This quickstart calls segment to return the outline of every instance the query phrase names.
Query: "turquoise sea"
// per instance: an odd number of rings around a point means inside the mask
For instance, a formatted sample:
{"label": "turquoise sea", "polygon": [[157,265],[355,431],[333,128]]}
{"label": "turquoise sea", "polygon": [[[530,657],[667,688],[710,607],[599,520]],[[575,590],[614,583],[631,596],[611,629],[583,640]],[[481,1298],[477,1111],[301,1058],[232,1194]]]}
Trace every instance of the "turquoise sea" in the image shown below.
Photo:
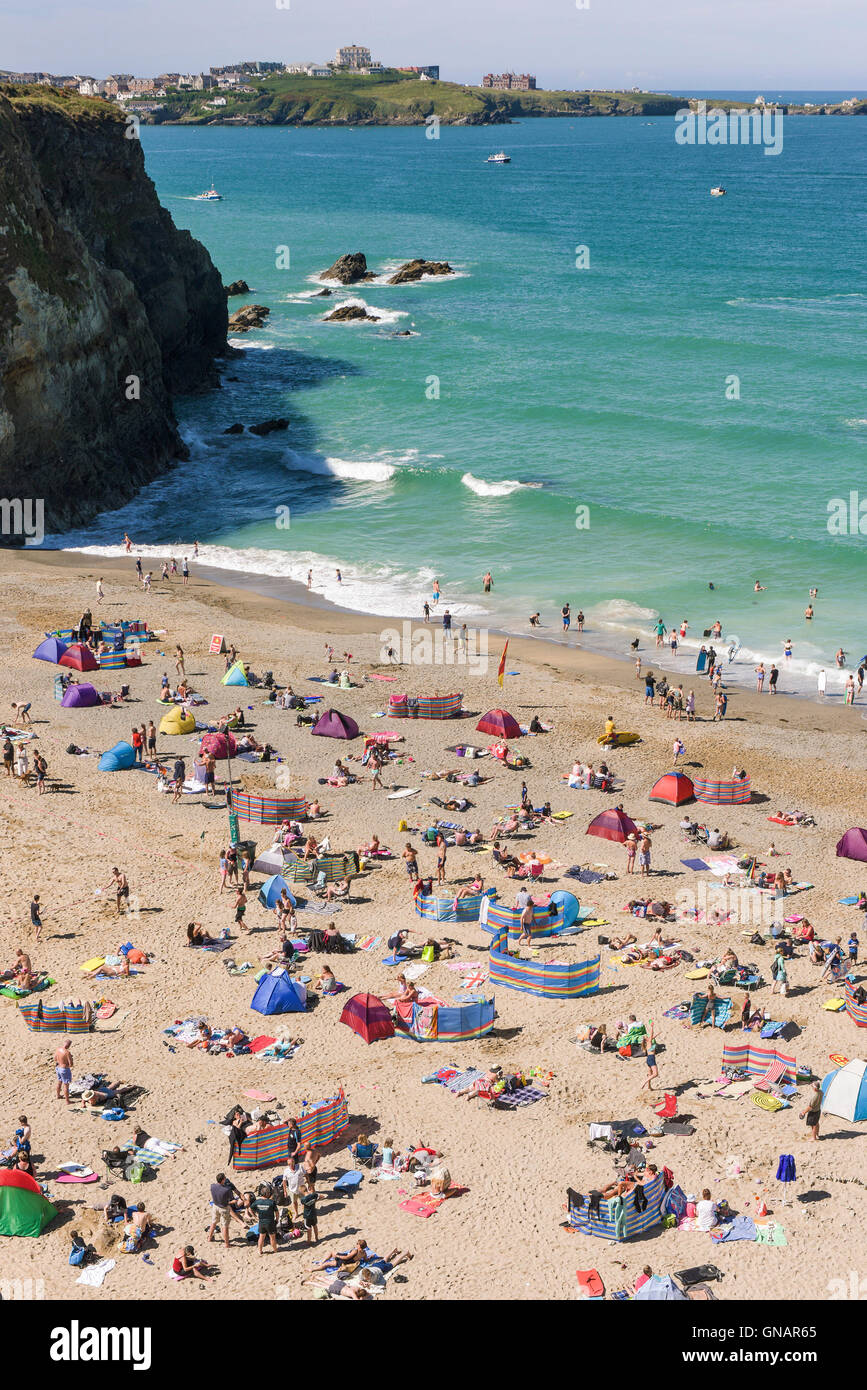
{"label": "turquoise sea", "polygon": [[[862,491],[867,534],[867,120],[790,117],[776,158],[756,146],[678,146],[672,119],[531,120],[501,128],[442,128],[434,140],[423,129],[143,128],[146,166],[174,220],[204,242],[225,278],[249,281],[252,300],[272,307],[267,327],[235,340],[247,352],[228,366],[222,391],[177,404],[192,460],[119,511],[61,542],[115,553],[124,528],[155,561],[199,542],[204,562],[226,569],[303,580],[312,567],[314,589],[345,606],[378,614],[417,616],[436,576],[451,612],[469,623],[526,632],[529,613],[542,612],[541,636],[559,636],[559,610],[565,600],[587,614],[586,643],[620,653],[660,615],[668,625],[688,618],[690,641],[717,619],[744,644],[736,666],[746,680],[757,658],[780,659],[784,638],[795,642],[784,684],[809,690],[840,645],[854,662],[867,650],[865,536],[829,534],[828,503]],[[363,250],[378,280],[319,300],[317,275],[343,251]],[[413,256],[449,260],[458,275],[405,287],[386,286],[383,274]],[[228,424],[288,415],[291,430],[265,438],[224,436]],[[322,315],[348,299],[363,301],[378,323],[325,324]],[[217,204],[191,200],[213,181],[224,199]],[[819,590],[812,624],[802,618],[812,585]],[[507,167],[485,163],[501,147],[512,157]],[[484,596],[480,579],[491,568],[495,591]]]}

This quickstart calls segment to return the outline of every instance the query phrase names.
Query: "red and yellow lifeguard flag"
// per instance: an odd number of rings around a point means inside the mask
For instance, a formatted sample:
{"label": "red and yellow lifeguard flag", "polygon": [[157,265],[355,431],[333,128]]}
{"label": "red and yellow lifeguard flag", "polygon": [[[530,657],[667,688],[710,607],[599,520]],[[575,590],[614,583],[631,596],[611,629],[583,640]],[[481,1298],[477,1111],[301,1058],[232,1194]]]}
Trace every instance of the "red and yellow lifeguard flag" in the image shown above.
{"label": "red and yellow lifeguard flag", "polygon": [[502,688],[504,683],[503,678],[504,678],[506,658],[508,647],[508,641],[507,639],[502,653],[498,669],[498,685]]}

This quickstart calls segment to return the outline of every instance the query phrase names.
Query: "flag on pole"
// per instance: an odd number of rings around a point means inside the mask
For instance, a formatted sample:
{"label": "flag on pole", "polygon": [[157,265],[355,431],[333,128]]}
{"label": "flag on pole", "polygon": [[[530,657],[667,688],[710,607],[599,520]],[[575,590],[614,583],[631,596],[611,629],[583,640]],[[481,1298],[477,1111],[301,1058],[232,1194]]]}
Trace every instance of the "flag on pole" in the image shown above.
{"label": "flag on pole", "polygon": [[498,684],[502,689],[505,670],[506,657],[508,648],[508,640],[507,640],[504,647],[500,661],[498,671]]}

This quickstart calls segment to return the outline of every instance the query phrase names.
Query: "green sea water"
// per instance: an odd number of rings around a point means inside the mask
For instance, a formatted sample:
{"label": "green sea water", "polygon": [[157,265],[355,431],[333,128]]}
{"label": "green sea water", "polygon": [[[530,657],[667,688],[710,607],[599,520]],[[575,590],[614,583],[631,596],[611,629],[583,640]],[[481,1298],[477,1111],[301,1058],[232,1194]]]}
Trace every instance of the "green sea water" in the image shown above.
{"label": "green sea water", "polygon": [[[753,146],[680,147],[672,119],[531,120],[500,129],[442,128],[434,140],[425,129],[143,128],[146,166],[174,220],[205,243],[227,282],[243,276],[254,291],[229,307],[256,301],[272,308],[266,327],[234,340],[246,353],[228,364],[222,391],[177,403],[192,462],[64,543],[114,551],[124,528],[155,558],[198,539],[204,561],[225,569],[303,580],[311,568],[315,591],[370,613],[418,615],[436,576],[446,605],[459,620],[524,632],[530,612],[541,611],[544,635],[558,635],[561,604],[587,613],[586,642],[620,653],[661,614],[668,625],[687,617],[694,640],[716,619],[743,643],[738,668],[780,657],[785,637],[795,642],[787,683],[809,689],[840,645],[855,662],[867,649],[863,607],[866,535],[858,533],[859,488],[867,506],[867,276],[867,123],[857,118],[789,118],[778,157]],[[363,250],[377,280],[321,299],[319,275],[341,252]],[[449,261],[457,275],[402,287],[387,286],[384,273],[415,255]],[[228,424],[287,415],[291,428],[264,439],[223,435]],[[324,314],[347,300],[363,301],[376,323],[326,324]],[[827,529],[832,499],[846,502],[845,535]],[[192,201],[212,181],[223,197],[217,204]],[[812,624],[802,618],[812,585],[820,590]],[[512,157],[505,167],[485,163],[501,147]],[[481,577],[490,568],[495,590],[483,595]]]}

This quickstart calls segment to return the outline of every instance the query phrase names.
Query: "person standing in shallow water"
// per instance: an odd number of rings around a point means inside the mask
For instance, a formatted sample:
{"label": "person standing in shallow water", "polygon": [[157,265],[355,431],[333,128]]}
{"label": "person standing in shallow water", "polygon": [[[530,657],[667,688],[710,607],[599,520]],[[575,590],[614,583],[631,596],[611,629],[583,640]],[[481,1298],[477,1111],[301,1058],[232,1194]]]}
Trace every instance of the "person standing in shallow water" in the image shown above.
{"label": "person standing in shallow water", "polygon": [[484,593],[489,593],[493,586],[493,579],[490,570],[485,573],[483,580]]}

